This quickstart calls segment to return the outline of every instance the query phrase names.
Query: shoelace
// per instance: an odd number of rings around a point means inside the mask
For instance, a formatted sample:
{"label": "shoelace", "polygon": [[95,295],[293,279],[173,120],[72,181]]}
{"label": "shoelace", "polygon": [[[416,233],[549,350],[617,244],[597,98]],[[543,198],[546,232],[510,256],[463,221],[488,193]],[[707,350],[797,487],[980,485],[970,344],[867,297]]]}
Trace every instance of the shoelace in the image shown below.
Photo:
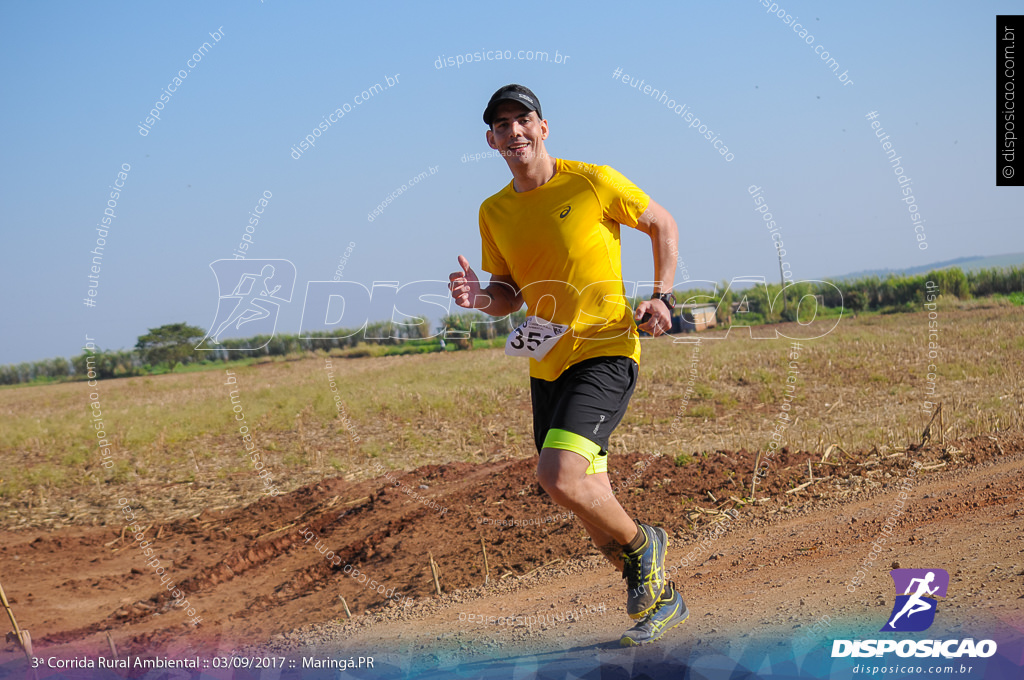
{"label": "shoelace", "polygon": [[623,555],[624,559],[623,578],[626,579],[629,587],[634,588],[640,585],[641,571],[641,555],[631,556],[625,553]]}

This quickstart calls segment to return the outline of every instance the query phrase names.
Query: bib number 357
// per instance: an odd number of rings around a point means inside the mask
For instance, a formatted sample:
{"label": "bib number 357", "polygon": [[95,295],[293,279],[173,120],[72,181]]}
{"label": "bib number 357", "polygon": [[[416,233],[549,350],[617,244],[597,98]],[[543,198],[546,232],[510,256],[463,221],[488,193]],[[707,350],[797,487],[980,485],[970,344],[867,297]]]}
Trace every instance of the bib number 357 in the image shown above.
{"label": "bib number 357", "polygon": [[538,361],[542,360],[555,344],[564,337],[569,327],[561,324],[555,324],[539,317],[530,316],[509,335],[505,347],[505,353],[510,356],[528,357]]}

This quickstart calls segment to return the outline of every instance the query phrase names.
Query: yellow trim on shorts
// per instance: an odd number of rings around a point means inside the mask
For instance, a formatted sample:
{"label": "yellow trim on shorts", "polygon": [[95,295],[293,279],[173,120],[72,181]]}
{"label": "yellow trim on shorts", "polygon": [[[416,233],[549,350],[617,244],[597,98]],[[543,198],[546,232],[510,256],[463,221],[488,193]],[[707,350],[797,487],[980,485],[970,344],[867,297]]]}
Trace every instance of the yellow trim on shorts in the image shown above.
{"label": "yellow trim on shorts", "polygon": [[586,471],[587,475],[607,472],[607,455],[603,454],[599,445],[580,435],[562,429],[552,428],[547,432],[542,448],[553,448],[575,452],[588,460],[590,464]]}

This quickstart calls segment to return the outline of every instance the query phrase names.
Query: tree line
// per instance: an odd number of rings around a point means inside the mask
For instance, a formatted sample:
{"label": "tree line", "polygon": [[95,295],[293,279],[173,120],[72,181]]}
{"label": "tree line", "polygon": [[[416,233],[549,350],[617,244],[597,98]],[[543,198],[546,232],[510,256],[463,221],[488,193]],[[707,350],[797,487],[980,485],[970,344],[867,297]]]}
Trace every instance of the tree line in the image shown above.
{"label": "tree line", "polygon": [[[494,319],[476,311],[445,316],[433,335],[427,318],[400,324],[389,321],[367,323],[365,330],[351,329],[306,332],[305,336],[280,334],[223,340],[216,350],[198,351],[194,349],[207,334],[204,329],[181,322],[147,330],[132,350],[107,350],[87,351],[70,359],[58,358],[0,366],[0,385],[83,379],[86,374],[86,358],[92,356],[98,379],[165,373],[188,364],[221,362],[239,358],[239,350],[249,350],[246,356],[284,356],[331,349],[354,350],[361,345],[399,346],[394,353],[438,352],[444,338],[458,349],[472,348],[473,340],[494,341],[503,337],[526,318],[523,309],[505,319]],[[803,282],[786,285],[772,284],[740,290],[730,289],[726,281],[714,290],[693,289],[675,293],[678,301],[714,304],[719,324],[727,325],[734,320],[733,303],[746,302],[740,310],[744,324],[804,320],[817,309],[806,301],[807,296],[818,296],[826,310],[898,312],[921,311],[927,281],[934,281],[942,295],[963,299],[1006,295],[1024,304],[1024,267],[1013,266],[965,272],[956,267],[915,275],[871,276],[848,280],[831,280],[828,284]]]}

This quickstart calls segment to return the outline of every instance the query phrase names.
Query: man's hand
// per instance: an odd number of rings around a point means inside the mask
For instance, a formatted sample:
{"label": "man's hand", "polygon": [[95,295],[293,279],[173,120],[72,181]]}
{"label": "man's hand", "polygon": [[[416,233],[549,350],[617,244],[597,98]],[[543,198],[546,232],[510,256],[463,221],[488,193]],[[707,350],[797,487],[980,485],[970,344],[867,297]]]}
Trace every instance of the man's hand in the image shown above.
{"label": "man's hand", "polygon": [[[477,274],[470,267],[467,259],[459,254],[458,259],[460,270],[449,275],[449,287],[453,298],[458,306],[471,309],[476,308],[475,303],[482,291]],[[489,300],[488,296],[483,296]]]}
{"label": "man's hand", "polygon": [[[634,318],[639,323],[638,328],[655,337],[671,331],[671,313],[666,304],[661,299],[652,299],[640,303],[635,310]],[[644,315],[649,315],[647,321],[643,322]]]}

